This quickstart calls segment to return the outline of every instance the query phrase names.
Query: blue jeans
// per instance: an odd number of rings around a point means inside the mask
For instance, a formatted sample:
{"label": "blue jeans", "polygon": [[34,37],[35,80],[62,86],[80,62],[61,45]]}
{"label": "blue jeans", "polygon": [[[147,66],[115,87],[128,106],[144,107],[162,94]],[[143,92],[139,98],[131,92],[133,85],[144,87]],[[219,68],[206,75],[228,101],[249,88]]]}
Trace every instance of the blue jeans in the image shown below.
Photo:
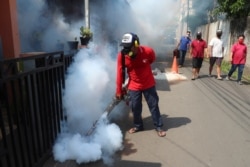
{"label": "blue jeans", "polygon": [[180,56],[179,61],[179,65],[183,66],[185,60],[186,52],[188,51],[184,50],[180,50]]}
{"label": "blue jeans", "polygon": [[241,81],[242,76],[244,68],[245,65],[243,64],[232,64],[231,67],[230,72],[229,70],[228,76],[231,77],[231,76],[238,66],[238,76],[237,81]]}
{"label": "blue jeans", "polygon": [[160,113],[158,104],[159,98],[157,94],[155,86],[145,90],[139,91],[141,90],[136,91],[134,90],[129,90],[130,100],[130,106],[133,113],[134,121],[134,126],[138,128],[143,128],[142,111],[142,94],[143,94],[145,98],[152,116],[153,122],[156,128],[162,127],[163,125]]}

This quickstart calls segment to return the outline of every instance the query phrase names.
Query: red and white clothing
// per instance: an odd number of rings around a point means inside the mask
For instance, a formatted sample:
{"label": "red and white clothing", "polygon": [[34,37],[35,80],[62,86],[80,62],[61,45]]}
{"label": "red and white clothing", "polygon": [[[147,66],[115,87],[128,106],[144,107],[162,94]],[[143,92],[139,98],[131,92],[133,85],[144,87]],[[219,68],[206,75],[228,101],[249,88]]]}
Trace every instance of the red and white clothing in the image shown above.
{"label": "red and white clothing", "polygon": [[[152,74],[151,65],[155,60],[156,56],[154,50],[149,47],[145,46],[139,46],[138,51],[138,52],[135,58],[132,58],[126,55],[125,56],[125,67],[126,67],[129,80],[127,86],[129,90],[144,90],[150,88],[155,85],[155,81],[153,76]],[[118,53],[117,62],[117,69],[116,90],[116,94],[122,94],[122,84],[123,80],[122,71],[122,56],[121,52]]]}

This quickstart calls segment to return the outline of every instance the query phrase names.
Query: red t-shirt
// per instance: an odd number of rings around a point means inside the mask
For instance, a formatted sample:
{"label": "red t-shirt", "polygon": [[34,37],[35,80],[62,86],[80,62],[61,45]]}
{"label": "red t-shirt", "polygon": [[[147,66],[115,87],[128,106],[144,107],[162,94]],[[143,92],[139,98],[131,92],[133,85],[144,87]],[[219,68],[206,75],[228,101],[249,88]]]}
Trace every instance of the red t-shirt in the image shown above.
{"label": "red t-shirt", "polygon": [[[144,90],[149,88],[155,85],[155,82],[153,74],[152,75],[151,65],[155,60],[155,53],[152,48],[145,46],[139,46],[138,51],[138,52],[135,58],[130,58],[129,56],[125,55],[125,65],[127,72],[129,80],[127,85],[128,89],[133,90]],[[118,53],[117,62],[117,68],[116,89],[116,94],[122,94],[122,82],[123,78],[122,73],[122,56],[121,52]]]}
{"label": "red t-shirt", "polygon": [[194,40],[193,40],[191,44],[192,52],[193,53],[191,53],[193,57],[198,57],[196,58],[200,57],[198,58],[204,58],[204,49],[207,48],[207,44],[206,41],[202,40],[196,40],[198,39]]}
{"label": "red t-shirt", "polygon": [[236,64],[244,64],[246,63],[247,47],[244,43],[242,44],[241,44],[237,42],[238,43],[236,43],[232,46],[231,51],[233,54],[232,60],[233,62],[231,63]]}

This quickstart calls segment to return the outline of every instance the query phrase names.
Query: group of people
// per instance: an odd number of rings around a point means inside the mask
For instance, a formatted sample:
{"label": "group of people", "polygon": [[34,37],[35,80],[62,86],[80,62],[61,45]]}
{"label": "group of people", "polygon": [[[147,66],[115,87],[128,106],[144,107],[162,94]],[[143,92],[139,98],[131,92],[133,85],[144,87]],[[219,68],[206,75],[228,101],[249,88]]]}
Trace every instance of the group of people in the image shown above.
{"label": "group of people", "polygon": [[[212,38],[210,42],[209,42],[207,47],[207,43],[202,37],[202,33],[197,31],[195,40],[191,40],[190,35],[190,31],[187,31],[186,36],[182,36],[178,43],[176,48],[179,50],[180,54],[179,63],[179,67],[183,66],[185,59],[186,53],[189,49],[190,55],[192,58],[192,80],[198,79],[201,66],[202,68],[202,63],[206,53],[209,60],[209,69],[208,76],[211,77],[213,68],[216,63],[217,80],[222,80],[221,73],[221,67],[222,61],[224,57],[224,46],[223,42],[221,38],[222,34],[222,30],[218,29],[216,32],[216,37]],[[242,85],[242,76],[246,61],[247,51],[247,47],[244,43],[245,36],[242,33],[238,38],[237,42],[232,45],[231,50],[230,56],[231,68],[228,73],[225,79],[230,80],[232,75],[238,67],[238,73],[237,80],[238,84]]]}
{"label": "group of people", "polygon": [[[121,101],[125,95],[129,94],[130,99],[129,104],[133,114],[133,127],[127,132],[131,134],[144,130],[142,115],[142,96],[144,96],[150,111],[153,123],[158,136],[163,137],[166,135],[166,131],[162,128],[163,124],[162,118],[158,104],[159,100],[156,89],[154,77],[151,69],[151,65],[156,59],[155,53],[153,49],[147,46],[140,45],[139,37],[133,33],[127,33],[123,35],[121,43],[122,49],[117,56],[117,66],[116,89],[116,98]],[[223,41],[221,40],[222,30],[216,30],[216,36],[209,43],[207,48],[207,42],[202,37],[202,33],[197,31],[195,40],[191,40],[191,32],[188,30],[186,36],[181,37],[180,41],[177,46],[180,52],[179,64],[181,68],[184,65],[186,53],[189,51],[192,58],[192,81],[199,77],[199,73],[202,66],[203,61],[206,49],[207,49],[207,57],[209,57],[209,76],[211,76],[214,63],[217,67],[217,79],[221,81],[221,64],[223,59],[224,53]],[[244,42],[245,35],[239,35],[238,40],[231,48],[231,58],[232,66],[226,78],[229,80],[232,74],[238,66],[238,82],[240,85],[245,62],[246,62],[247,48]],[[129,81],[125,84],[126,90],[124,92],[124,84],[126,74]]]}

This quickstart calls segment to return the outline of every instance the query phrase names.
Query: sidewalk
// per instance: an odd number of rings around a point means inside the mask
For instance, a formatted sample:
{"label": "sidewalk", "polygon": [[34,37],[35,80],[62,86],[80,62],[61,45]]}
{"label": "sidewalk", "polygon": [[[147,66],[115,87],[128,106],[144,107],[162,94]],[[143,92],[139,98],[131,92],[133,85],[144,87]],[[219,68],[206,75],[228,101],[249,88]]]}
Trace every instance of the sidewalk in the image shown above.
{"label": "sidewalk", "polygon": [[[156,76],[158,94],[160,99],[159,104],[164,124],[164,128],[168,131],[165,137],[159,137],[154,129],[148,108],[144,100],[143,117],[145,131],[132,134],[126,132],[132,125],[131,111],[123,111],[127,113],[122,120],[117,120],[116,122],[122,130],[124,138],[124,149],[117,153],[114,157],[114,167],[196,167],[248,167],[250,163],[249,154],[250,156],[250,90],[249,83],[244,82],[244,85],[239,85],[234,81],[221,81],[217,80],[213,77],[207,77],[208,63],[205,61],[200,73],[200,78],[193,81],[191,79],[191,64],[187,60],[187,65],[179,69],[179,74],[174,75],[169,72],[170,65],[164,62],[160,63],[155,63],[153,67],[157,67],[162,71],[166,72]],[[102,161],[79,165],[73,161],[68,161],[64,163],[55,162],[52,157],[45,163],[43,167],[101,167],[105,166]]]}

